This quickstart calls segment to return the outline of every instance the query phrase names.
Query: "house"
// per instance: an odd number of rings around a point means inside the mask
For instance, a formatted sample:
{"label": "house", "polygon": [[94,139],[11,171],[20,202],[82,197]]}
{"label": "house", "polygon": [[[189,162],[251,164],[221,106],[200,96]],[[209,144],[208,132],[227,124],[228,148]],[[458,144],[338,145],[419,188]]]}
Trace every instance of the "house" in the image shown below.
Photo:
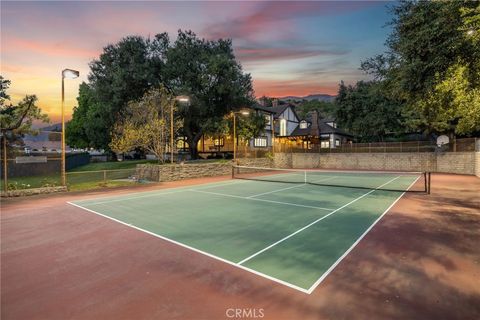
{"label": "house", "polygon": [[[255,138],[250,142],[250,146],[255,147],[272,147],[272,135],[276,140],[281,138],[290,136],[299,125],[300,120],[295,110],[295,105],[288,103],[278,104],[275,99],[273,107],[266,107],[259,104],[252,107],[253,110],[258,113],[264,114],[267,120],[264,136]],[[273,120],[273,126],[271,125]]]}
{"label": "house", "polygon": [[285,141],[286,143],[307,149],[311,149],[316,147],[328,149],[326,148],[334,149],[352,141],[354,137],[350,134],[337,127],[337,125],[334,119],[321,119],[317,111],[313,111],[308,114],[306,118],[301,120],[298,126],[288,137],[288,142]]}
{"label": "house", "polygon": [[[251,107],[252,112],[263,115],[266,120],[266,125],[263,134],[250,140],[248,143],[248,147],[261,148],[268,148],[272,147],[272,138],[273,136],[276,140],[281,137],[287,137],[299,126],[299,118],[295,110],[295,105],[288,103],[278,103],[278,101],[274,101],[274,105],[271,107],[267,107],[257,104]],[[213,137],[209,137],[203,136],[199,142],[198,147],[199,153],[204,154],[233,153],[233,137],[229,136]],[[244,146],[246,145],[240,141],[236,142]],[[236,150],[242,150],[240,148]]]}
{"label": "house", "polygon": [[[315,148],[335,148],[352,141],[354,136],[338,128],[334,119],[322,119],[316,111],[309,113],[305,119],[300,118],[295,110],[295,105],[289,102],[278,102],[278,100],[274,100],[273,105],[269,107],[259,104],[250,107],[252,111],[265,117],[266,121],[266,125],[262,134],[252,139],[247,143],[241,141],[237,141],[238,144],[237,151],[247,150],[242,148],[250,147],[256,150],[271,148],[272,146],[283,145],[296,148],[312,149]],[[229,135],[225,136],[211,137],[203,136],[198,144],[198,149],[200,154],[213,155],[217,155],[233,153],[233,137]],[[185,140],[180,140],[177,146],[179,150],[185,150],[186,147]]]}

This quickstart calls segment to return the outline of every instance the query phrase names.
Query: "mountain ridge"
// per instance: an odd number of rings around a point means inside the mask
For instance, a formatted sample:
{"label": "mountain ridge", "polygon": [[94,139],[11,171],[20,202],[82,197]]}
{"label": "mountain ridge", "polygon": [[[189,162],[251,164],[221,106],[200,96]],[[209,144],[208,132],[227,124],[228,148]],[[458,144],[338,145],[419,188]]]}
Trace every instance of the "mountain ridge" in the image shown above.
{"label": "mountain ridge", "polygon": [[311,94],[304,96],[288,96],[276,98],[282,101],[293,100],[299,101],[300,100],[305,100],[310,101],[315,100],[329,102],[333,102],[336,97],[337,96],[326,94],[316,93],[318,94]]}

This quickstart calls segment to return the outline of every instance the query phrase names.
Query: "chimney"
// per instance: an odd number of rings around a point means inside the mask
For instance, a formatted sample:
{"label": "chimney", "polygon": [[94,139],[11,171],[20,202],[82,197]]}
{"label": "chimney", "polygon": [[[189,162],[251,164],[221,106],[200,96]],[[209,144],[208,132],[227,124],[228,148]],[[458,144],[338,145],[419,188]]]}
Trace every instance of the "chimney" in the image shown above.
{"label": "chimney", "polygon": [[277,100],[276,98],[272,100],[272,107],[277,107],[278,105],[278,98]]}
{"label": "chimney", "polygon": [[319,137],[320,136],[319,119],[318,113],[315,109],[311,114],[312,114],[311,124],[310,131],[310,135],[313,136]]}

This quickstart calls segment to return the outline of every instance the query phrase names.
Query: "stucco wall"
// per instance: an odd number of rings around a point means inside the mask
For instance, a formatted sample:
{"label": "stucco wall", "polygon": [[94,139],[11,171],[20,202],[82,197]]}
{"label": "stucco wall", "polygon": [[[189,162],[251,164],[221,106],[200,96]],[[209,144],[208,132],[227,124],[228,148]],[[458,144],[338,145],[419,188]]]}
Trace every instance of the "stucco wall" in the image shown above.
{"label": "stucco wall", "polygon": [[475,172],[476,176],[480,178],[480,152],[475,152]]}
{"label": "stucco wall", "polygon": [[457,152],[440,154],[430,153],[333,153],[329,154],[307,153],[279,153],[275,154],[274,163],[275,167],[288,168],[312,168],[335,169],[388,170],[411,171],[425,171],[451,173],[466,174],[475,175],[475,152]]}

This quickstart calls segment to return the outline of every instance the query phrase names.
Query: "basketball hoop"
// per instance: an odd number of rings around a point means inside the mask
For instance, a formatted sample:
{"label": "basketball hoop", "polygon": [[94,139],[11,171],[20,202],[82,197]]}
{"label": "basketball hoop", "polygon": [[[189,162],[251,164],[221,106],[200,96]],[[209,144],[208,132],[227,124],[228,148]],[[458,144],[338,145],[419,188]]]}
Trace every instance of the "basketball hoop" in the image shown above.
{"label": "basketball hoop", "polygon": [[449,137],[445,135],[442,135],[438,137],[436,142],[438,147],[441,147],[449,143]]}

